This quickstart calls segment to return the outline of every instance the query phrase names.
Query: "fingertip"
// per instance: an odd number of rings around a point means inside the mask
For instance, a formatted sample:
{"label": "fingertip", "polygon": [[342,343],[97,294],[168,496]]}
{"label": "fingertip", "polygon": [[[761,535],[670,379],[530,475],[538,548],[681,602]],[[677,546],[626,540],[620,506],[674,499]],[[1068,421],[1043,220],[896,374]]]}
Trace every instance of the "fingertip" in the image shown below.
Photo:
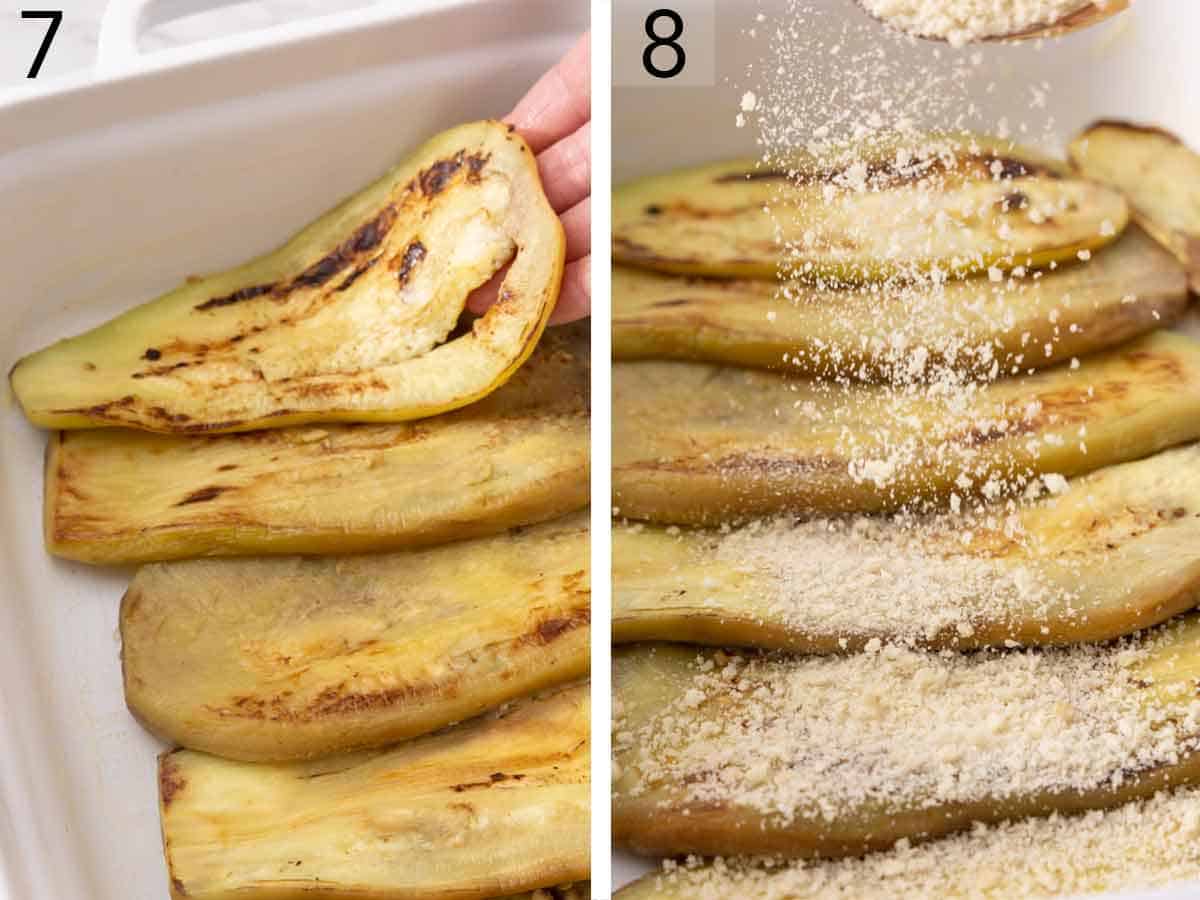
{"label": "fingertip", "polygon": [[589,195],[591,180],[591,157],[590,124],[586,123],[575,131],[559,140],[540,153],[537,158],[539,172],[546,195],[555,210],[561,212],[572,207]]}
{"label": "fingertip", "polygon": [[497,301],[500,285],[508,271],[508,266],[505,266],[482,285],[468,295],[465,305],[466,309],[472,313],[478,315],[484,314]]}
{"label": "fingertip", "polygon": [[514,126],[530,146],[534,153],[539,153],[549,145],[573,132],[590,119],[590,51],[589,34],[585,33],[558,63],[541,77],[518,102],[503,121]]}

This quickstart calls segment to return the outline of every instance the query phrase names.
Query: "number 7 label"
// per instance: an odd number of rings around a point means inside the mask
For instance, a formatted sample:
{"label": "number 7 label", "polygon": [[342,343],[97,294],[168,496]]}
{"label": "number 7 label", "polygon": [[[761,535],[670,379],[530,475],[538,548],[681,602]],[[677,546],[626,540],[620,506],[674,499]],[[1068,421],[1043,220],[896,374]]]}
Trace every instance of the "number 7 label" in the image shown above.
{"label": "number 7 label", "polygon": [[26,77],[32,80],[38,76],[50,46],[62,21],[63,15],[62,10],[22,10],[21,15],[22,19],[44,19],[50,21],[42,41]]}

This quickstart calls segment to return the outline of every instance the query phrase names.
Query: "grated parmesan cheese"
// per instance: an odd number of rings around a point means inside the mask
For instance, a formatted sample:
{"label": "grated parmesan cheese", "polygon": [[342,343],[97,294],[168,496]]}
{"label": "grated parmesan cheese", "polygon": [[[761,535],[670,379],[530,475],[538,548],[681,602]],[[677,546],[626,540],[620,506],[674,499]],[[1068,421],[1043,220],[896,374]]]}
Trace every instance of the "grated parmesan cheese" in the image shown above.
{"label": "grated parmesan cheese", "polygon": [[971,514],[928,516],[859,517],[851,519],[774,520],[729,530],[717,537],[712,557],[740,571],[755,574],[766,595],[765,609],[771,619],[812,634],[857,634],[874,632],[904,643],[931,641],[947,633],[969,634],[979,623],[1016,621],[1033,616],[1045,618],[1070,614],[1082,598],[1070,587],[1073,559],[1050,548],[1036,548],[1016,515],[1001,514]]}
{"label": "grated parmesan cheese", "polygon": [[622,696],[625,720],[615,725],[614,747],[625,778],[617,799],[662,789],[690,804],[738,805],[781,827],[798,820],[834,823],[867,809],[920,810],[1030,796],[1043,792],[1093,791],[1120,787],[1133,773],[1176,762],[1200,743],[1200,703],[1189,680],[1150,692],[1141,667],[1183,627],[1175,625],[1107,645],[1048,650],[997,650],[966,654],[920,651],[872,640],[865,653],[828,659],[702,651],[693,658],[682,688],[650,710],[637,710],[635,695]]}

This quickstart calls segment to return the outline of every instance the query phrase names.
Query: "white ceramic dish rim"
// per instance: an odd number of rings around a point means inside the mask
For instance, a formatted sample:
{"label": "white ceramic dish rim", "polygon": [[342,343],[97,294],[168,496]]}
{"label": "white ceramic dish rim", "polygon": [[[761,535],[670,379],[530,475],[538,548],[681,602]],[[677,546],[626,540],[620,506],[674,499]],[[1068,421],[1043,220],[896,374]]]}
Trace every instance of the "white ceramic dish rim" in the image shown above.
{"label": "white ceramic dish rim", "polygon": [[100,27],[96,64],[93,69],[70,74],[41,84],[36,82],[0,90],[0,114],[10,107],[53,96],[57,97],[119,81],[150,76],[163,71],[182,69],[192,64],[224,58],[228,59],[261,50],[285,48],[305,40],[326,38],[443,10],[474,5],[482,0],[379,0],[371,5],[335,13],[323,14],[242,33],[144,53],[138,49],[138,36],[146,27],[153,13],[160,12],[153,20],[162,21],[233,4],[240,0],[110,0]]}

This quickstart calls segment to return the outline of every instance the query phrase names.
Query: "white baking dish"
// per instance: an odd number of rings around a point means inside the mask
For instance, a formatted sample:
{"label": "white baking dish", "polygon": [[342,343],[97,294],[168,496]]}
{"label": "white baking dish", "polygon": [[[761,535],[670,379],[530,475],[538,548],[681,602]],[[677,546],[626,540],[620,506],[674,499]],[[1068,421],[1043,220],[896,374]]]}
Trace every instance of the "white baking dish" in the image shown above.
{"label": "white baking dish", "polygon": [[[136,59],[131,44],[145,0],[120,0],[112,10],[124,18],[106,30],[106,77],[89,86],[77,78],[49,96],[0,98],[0,270],[9,275],[0,296],[0,367],[6,372],[19,356],[62,336],[76,333],[174,285],[187,274],[221,269],[268,249],[344,195],[362,186],[430,134],[465,120],[502,115],[588,24],[587,0],[520,0],[401,2]],[[15,900],[161,900],[168,895],[156,812],[155,757],[161,747],[130,718],[122,703],[116,612],[129,572],[97,570],[48,558],[40,540],[43,434],[25,423],[6,386],[0,404],[0,859],[0,897]],[[176,3],[167,10],[179,13],[197,5]]]}
{"label": "white baking dish", "polygon": [[[1139,120],[1166,127],[1200,149],[1200,62],[1192,36],[1200,34],[1200,4],[1193,0],[1138,0],[1133,10],[1097,28],[1036,48],[1030,45],[984,47],[982,68],[997,82],[995,91],[970,97],[982,108],[984,121],[1038,121],[1039,127],[1048,112],[1055,120],[1043,143],[1059,152],[1071,136],[1086,124],[1101,116]],[[753,127],[733,127],[743,90],[760,89],[756,79],[746,75],[746,65],[762,60],[767,52],[766,34],[787,21],[783,0],[761,0],[755,3],[717,2],[717,87],[615,88],[612,101],[614,183],[684,165],[738,156],[758,156]],[[804,28],[829,28],[828,47],[847,41],[833,38],[846,18],[865,19],[852,0],[806,0],[803,6],[822,8],[824,16],[807,19]],[[653,867],[644,860],[618,850],[613,857],[613,885],[620,887]],[[905,57],[913,66],[914,80],[928,63],[936,45],[922,43],[898,53],[889,42],[889,57]],[[1153,893],[1137,892],[1122,896],[1182,900],[1200,897],[1200,882]],[[1046,111],[1031,112],[1027,86],[1044,80],[1051,84]],[[854,55],[848,46],[841,55],[812,55],[805,63],[830,70]],[[642,21],[613,20],[614,32],[642,29]],[[1185,329],[1200,338],[1200,319],[1194,312]],[[702,14],[703,2],[680,5],[687,15]],[[757,38],[746,33],[757,25]],[[761,10],[764,21],[754,21]]]}

